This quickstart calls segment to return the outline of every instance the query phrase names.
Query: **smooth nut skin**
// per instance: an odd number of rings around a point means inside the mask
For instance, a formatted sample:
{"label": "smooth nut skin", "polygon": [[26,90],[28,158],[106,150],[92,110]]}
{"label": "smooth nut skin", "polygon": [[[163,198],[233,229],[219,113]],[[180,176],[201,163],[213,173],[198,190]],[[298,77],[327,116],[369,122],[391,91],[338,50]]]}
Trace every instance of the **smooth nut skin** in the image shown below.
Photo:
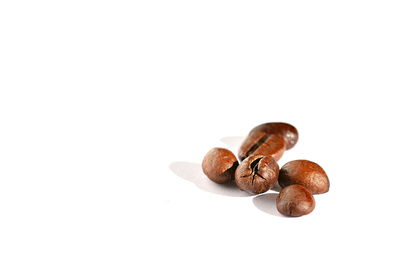
{"label": "smooth nut skin", "polygon": [[242,144],[239,150],[238,157],[239,155],[239,160],[243,160],[250,155],[257,155],[272,156],[277,162],[281,158],[285,150],[285,140],[278,135],[272,134],[268,134],[262,131],[254,131],[256,132],[251,132]]}
{"label": "smooth nut skin", "polygon": [[255,155],[251,155],[244,160],[238,167],[235,174],[235,180],[236,184],[240,189],[248,192],[254,194],[259,194],[265,192],[274,186],[277,181],[279,172],[279,167],[275,160],[271,156]]}
{"label": "smooth nut skin", "polygon": [[287,216],[296,217],[308,214],[314,210],[315,206],[315,201],[313,196],[310,191],[303,186],[299,185],[292,185],[284,188],[280,192],[276,199],[276,204],[278,211],[282,214]]}
{"label": "smooth nut skin", "polygon": [[317,164],[313,162],[306,160],[295,160],[287,163],[281,168],[278,181],[281,187],[289,186],[294,184],[298,184],[302,185],[308,189],[312,194],[319,194],[327,192],[329,190],[330,184],[328,177],[324,170]]}
{"label": "smooth nut skin", "polygon": [[202,168],[205,175],[211,180],[215,182],[220,184],[228,182],[234,178],[235,171],[238,165],[238,161],[234,154],[230,151],[226,149],[222,148],[213,148],[206,154],[203,160],[202,164]]}
{"label": "smooth nut skin", "polygon": [[277,122],[273,122],[271,123],[267,123],[261,124],[252,129],[250,133],[259,132],[259,131],[263,132],[267,134],[276,134],[282,137],[284,140],[286,144],[286,150],[290,149],[297,143],[298,139],[298,132],[296,128],[292,125],[287,123]]}

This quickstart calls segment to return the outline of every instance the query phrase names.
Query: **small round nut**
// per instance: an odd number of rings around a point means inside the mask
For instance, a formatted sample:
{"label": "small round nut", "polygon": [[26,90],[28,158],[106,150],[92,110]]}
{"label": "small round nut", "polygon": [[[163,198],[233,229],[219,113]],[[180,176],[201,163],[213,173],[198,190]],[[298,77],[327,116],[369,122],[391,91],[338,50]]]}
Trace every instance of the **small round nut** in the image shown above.
{"label": "small round nut", "polygon": [[244,160],[238,167],[235,174],[235,181],[237,186],[241,189],[253,194],[259,194],[265,192],[274,186],[277,181],[279,172],[279,167],[275,160],[271,156],[257,155],[251,155]]}
{"label": "small round nut", "polygon": [[202,164],[202,168],[205,175],[211,180],[217,183],[221,184],[226,183],[230,181],[234,178],[235,171],[238,165],[238,161],[234,154],[230,151],[226,149],[222,148],[213,148],[206,154],[203,160]]}
{"label": "small round nut", "polygon": [[309,190],[303,186],[299,185],[291,185],[282,189],[276,199],[276,203],[277,209],[283,215],[292,217],[296,217],[308,214],[314,210],[315,206],[315,201],[313,196]]}

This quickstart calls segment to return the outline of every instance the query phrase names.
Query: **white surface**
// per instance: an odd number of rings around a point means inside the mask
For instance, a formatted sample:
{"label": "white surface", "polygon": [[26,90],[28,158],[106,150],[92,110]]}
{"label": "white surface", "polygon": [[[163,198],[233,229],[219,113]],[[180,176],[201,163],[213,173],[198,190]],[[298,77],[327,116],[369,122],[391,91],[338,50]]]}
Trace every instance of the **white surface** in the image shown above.
{"label": "white surface", "polygon": [[[1,1],[0,6],[0,264],[261,264],[365,264],[398,264],[399,218],[399,97],[396,93],[400,86],[400,3],[395,1],[212,1]],[[277,214],[273,201],[274,195],[255,197],[209,182],[202,173],[199,165],[205,153],[214,146],[230,147],[235,151],[241,140],[254,125],[271,121],[284,121],[294,124],[300,132],[299,144],[283,156],[280,165],[290,160],[302,158],[316,161],[328,172],[332,188],[327,194],[316,196],[316,208],[310,215],[300,218],[285,218]]]}

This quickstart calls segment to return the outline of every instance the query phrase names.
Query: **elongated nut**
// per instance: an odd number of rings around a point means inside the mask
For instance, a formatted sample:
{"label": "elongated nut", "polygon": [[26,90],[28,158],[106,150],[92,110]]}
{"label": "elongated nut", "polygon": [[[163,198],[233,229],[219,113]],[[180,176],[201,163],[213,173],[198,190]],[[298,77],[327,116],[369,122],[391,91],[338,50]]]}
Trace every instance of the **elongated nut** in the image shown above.
{"label": "elongated nut", "polygon": [[328,192],[330,185],[329,179],[325,171],[317,164],[313,162],[306,160],[296,160],[286,163],[281,169],[279,175],[279,183],[281,187],[285,187],[290,185],[297,184],[303,185],[305,187],[313,194],[319,194],[323,193]]}
{"label": "elongated nut", "polygon": [[257,126],[251,130],[250,134],[259,131],[261,131],[267,134],[275,134],[281,136],[284,140],[286,144],[286,150],[290,149],[297,143],[298,139],[298,132],[296,128],[292,125],[287,123],[279,122],[270,122],[272,123],[267,123],[261,124]]}
{"label": "elongated nut", "polygon": [[278,135],[272,134],[268,134],[264,132],[260,131],[255,131],[257,132],[250,133],[241,146],[239,150],[239,160],[243,160],[250,155],[257,155],[272,156],[277,162],[281,158],[285,150],[285,142],[283,138]]}

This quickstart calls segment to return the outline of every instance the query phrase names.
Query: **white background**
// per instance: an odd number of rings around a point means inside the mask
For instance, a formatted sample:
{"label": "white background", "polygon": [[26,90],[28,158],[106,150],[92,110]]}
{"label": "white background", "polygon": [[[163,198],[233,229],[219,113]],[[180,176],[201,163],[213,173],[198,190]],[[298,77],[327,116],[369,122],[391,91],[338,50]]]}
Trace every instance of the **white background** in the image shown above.
{"label": "white background", "polygon": [[[356,1],[352,0],[322,1],[187,1],[13,1],[0,1],[0,264],[295,264],[399,264],[399,147],[400,29],[400,1]],[[205,153],[214,146],[229,147],[236,153],[238,145],[251,128],[262,122],[287,121],[298,128],[300,135],[298,144],[281,158],[280,165],[293,159],[308,159],[319,163],[328,173],[331,183],[330,192],[316,196],[316,208],[310,215],[299,218],[284,218],[275,209],[273,192],[257,197],[212,183],[201,173],[200,163]]]}

